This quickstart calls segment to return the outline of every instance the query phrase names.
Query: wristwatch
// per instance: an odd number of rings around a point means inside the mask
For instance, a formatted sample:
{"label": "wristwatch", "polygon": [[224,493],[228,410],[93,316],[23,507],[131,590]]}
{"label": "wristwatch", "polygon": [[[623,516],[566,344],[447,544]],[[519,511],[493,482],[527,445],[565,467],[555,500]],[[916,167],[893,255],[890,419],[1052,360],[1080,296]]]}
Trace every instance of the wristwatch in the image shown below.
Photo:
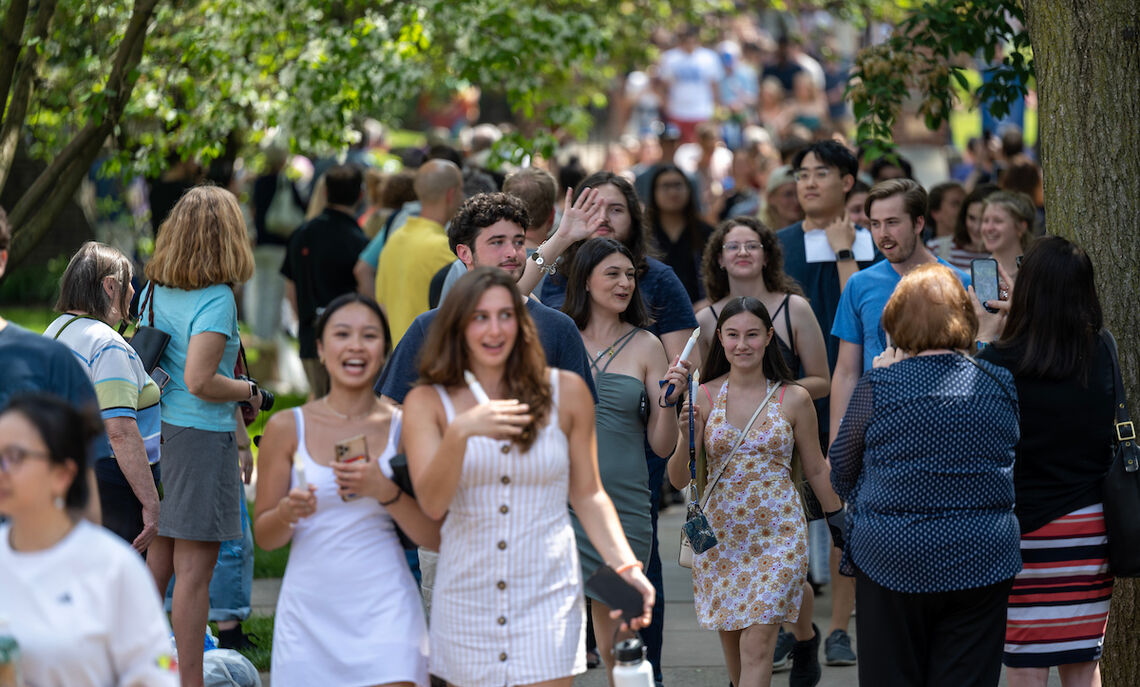
{"label": "wristwatch", "polygon": [[838,261],[847,261],[854,260],[854,255],[852,250],[848,249],[844,249],[836,252],[836,256]]}

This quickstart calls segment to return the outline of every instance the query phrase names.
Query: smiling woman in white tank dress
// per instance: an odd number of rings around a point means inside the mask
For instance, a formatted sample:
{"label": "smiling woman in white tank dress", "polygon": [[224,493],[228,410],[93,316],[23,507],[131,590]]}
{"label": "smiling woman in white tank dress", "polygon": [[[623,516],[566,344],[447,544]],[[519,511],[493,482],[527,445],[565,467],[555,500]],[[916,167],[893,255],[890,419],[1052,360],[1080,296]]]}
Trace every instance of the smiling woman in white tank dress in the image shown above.
{"label": "smiling woman in white tank dress", "polygon": [[[500,269],[477,268],[460,279],[440,308],[421,355],[421,383],[405,398],[406,438],[410,472],[425,513],[444,519],[431,619],[431,672],[458,687],[502,687],[508,685],[570,685],[573,675],[584,671],[584,607],[581,578],[567,506],[572,504],[593,544],[606,562],[643,594],[644,614],[631,622],[635,630],[649,623],[654,594],[623,534],[612,504],[601,486],[597,468],[593,403],[584,381],[575,374],[547,368],[535,328],[511,276]],[[479,405],[461,376],[469,369],[492,400]]]}
{"label": "smiling woman in white tank dress", "polygon": [[[268,551],[292,542],[276,613],[272,659],[272,682],[277,687],[319,685],[427,685],[427,633],[418,591],[394,529],[397,524],[421,546],[438,547],[438,524],[425,516],[414,499],[394,485],[389,463],[400,445],[402,417],[399,410],[375,397],[371,389],[389,347],[387,322],[373,301],[351,293],[331,302],[317,326],[318,350],[330,375],[330,395],[270,418],[260,449],[255,534],[260,545]],[[363,433],[371,460],[345,464],[334,463],[334,444]],[[344,502],[341,497],[350,493],[359,497]]]}

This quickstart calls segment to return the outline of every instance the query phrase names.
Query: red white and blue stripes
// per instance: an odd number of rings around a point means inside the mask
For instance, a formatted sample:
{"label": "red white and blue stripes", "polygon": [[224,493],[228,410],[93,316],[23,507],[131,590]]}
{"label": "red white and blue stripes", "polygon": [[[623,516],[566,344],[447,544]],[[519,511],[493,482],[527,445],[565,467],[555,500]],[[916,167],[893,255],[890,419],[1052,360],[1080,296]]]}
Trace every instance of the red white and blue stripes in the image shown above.
{"label": "red white and blue stripes", "polygon": [[1107,561],[1107,541],[1102,504],[1096,504],[1069,513],[1034,531],[1021,535],[1023,570],[1016,576],[1009,600],[1003,662],[1009,667],[1044,667],[1098,660],[1101,655],[1113,584]]}

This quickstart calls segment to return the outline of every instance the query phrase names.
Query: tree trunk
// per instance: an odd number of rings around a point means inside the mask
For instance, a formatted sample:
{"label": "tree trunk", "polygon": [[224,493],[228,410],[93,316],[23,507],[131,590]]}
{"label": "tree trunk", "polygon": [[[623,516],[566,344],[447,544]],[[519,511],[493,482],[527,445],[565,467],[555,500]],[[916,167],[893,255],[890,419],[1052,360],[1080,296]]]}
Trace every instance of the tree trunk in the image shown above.
{"label": "tree trunk", "polygon": [[[0,189],[6,184],[27,111],[34,89],[34,82],[39,76],[39,71],[43,60],[40,51],[34,46],[30,46],[17,61],[16,77],[8,107],[4,114],[2,126],[0,126]],[[37,9],[31,39],[41,43],[47,38],[56,7],[56,0],[43,0]]]}
{"label": "tree trunk", "polygon": [[130,20],[116,52],[105,90],[109,99],[106,113],[99,123],[89,122],[51,163],[11,211],[10,220],[14,229],[9,263],[17,266],[48,230],[57,213],[72,196],[95,159],[103,142],[119,121],[131,95],[137,75],[136,69],[141,59],[149,23],[159,0],[135,0]]}
{"label": "tree trunk", "polygon": [[28,0],[12,0],[4,19],[3,25],[0,29],[0,112],[3,108],[2,103],[7,102],[8,94],[11,85],[22,43],[22,39],[28,7]]}
{"label": "tree trunk", "polygon": [[[1096,268],[1098,290],[1107,325],[1119,341],[1121,367],[1134,419],[1140,419],[1140,308],[1135,307],[1140,291],[1140,91],[1135,84],[1140,73],[1140,4],[1133,0],[1025,0],[1026,16],[1036,64],[1042,138],[1042,159],[1048,232],[1072,239],[1088,252]],[[1116,580],[1102,666],[1103,684],[1107,687],[1135,687],[1140,684],[1140,587],[1135,580]]]}

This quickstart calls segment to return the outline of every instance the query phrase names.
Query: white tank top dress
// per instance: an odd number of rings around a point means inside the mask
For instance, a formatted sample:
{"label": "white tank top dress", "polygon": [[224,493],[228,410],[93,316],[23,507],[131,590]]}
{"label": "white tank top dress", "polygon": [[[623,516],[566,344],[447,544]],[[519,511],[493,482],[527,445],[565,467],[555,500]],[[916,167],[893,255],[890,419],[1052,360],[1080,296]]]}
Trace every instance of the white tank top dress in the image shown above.
{"label": "white tank top dress", "polygon": [[[551,370],[554,400],[547,423],[528,452],[521,453],[514,443],[474,436],[467,441],[459,485],[441,530],[442,541],[431,607],[431,672],[452,684],[467,687],[503,687],[544,681],[585,672],[584,601],[575,539],[568,512],[570,464],[568,442],[558,423],[558,370]],[[436,386],[450,423],[456,413],[444,387]]]}
{"label": "white tank top dress", "polygon": [[[394,523],[386,509],[367,497],[344,503],[338,494],[332,468],[315,462],[306,447],[304,417],[300,408],[294,408],[298,445],[308,483],[316,487],[317,511],[296,523],[276,611],[271,664],[273,687],[311,687],[315,685],[370,685],[407,681],[421,687],[429,686],[427,632],[418,589],[396,535]],[[397,409],[392,418],[387,447],[377,461],[386,476],[391,477],[390,461],[399,442],[402,414]],[[298,484],[294,473],[290,484]]]}

